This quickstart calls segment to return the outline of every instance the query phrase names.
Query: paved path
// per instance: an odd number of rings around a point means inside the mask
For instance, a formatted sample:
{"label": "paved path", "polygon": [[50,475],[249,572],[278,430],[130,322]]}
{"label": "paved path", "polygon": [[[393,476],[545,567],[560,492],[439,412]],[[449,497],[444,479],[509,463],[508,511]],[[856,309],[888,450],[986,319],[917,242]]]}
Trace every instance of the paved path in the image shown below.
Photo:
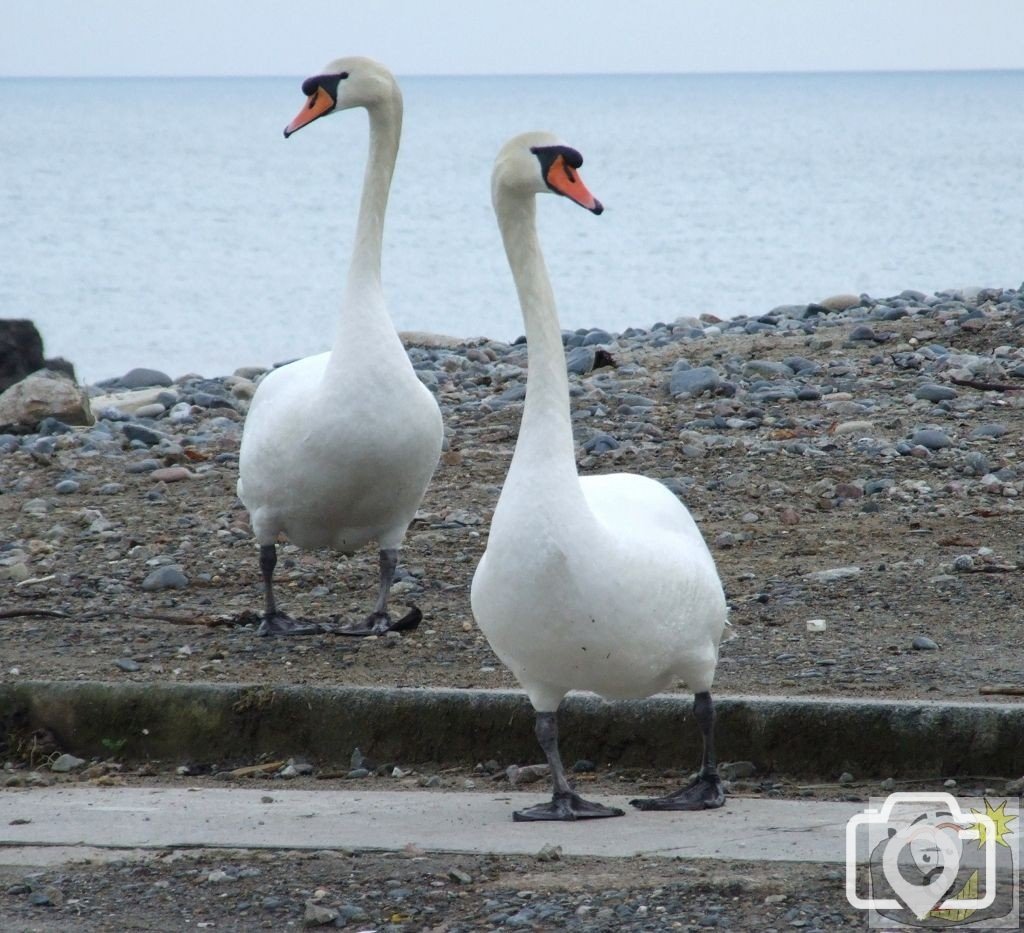
{"label": "paved path", "polygon": [[641,813],[629,807],[626,796],[593,798],[627,810],[623,818],[577,823],[514,824],[511,810],[542,800],[543,793],[495,793],[317,791],[278,789],[103,788],[77,786],[4,791],[0,796],[0,863],[32,865],[49,864],[115,851],[193,848],[402,850],[410,844],[427,851],[533,855],[545,844],[561,845],[564,855],[676,857],[843,863],[846,821],[863,807],[850,803],[730,798],[724,809],[694,813]]}

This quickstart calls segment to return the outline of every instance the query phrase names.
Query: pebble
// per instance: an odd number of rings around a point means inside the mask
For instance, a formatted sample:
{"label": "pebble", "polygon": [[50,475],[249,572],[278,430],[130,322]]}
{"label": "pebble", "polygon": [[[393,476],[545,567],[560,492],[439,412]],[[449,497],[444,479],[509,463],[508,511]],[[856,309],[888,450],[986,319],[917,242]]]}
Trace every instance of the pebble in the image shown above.
{"label": "pebble", "polygon": [[912,642],[912,648],[916,650],[937,650],[939,647],[937,643],[930,638],[923,636],[916,636]]}
{"label": "pebble", "polygon": [[303,917],[303,926],[308,927],[324,926],[334,924],[339,915],[336,910],[322,906],[310,900],[305,902],[305,911]]}
{"label": "pebble", "polygon": [[121,670],[130,673],[139,671],[140,667],[139,663],[131,659],[119,659],[115,661],[115,666]]}
{"label": "pebble", "polygon": [[123,425],[122,430],[125,436],[131,441],[136,441],[148,446],[157,446],[163,440],[167,438],[167,435],[147,427],[143,425],[129,422]]}
{"label": "pebble", "polygon": [[168,564],[157,568],[147,575],[142,584],[142,589],[148,592],[169,589],[183,589],[189,587],[189,581],[179,565]]}
{"label": "pebble", "polygon": [[915,431],[909,440],[912,445],[924,447],[929,450],[938,450],[952,446],[952,442],[948,436],[944,431],[937,429],[930,429],[926,428]]}
{"label": "pebble", "polygon": [[80,769],[86,765],[87,761],[70,754],[66,753],[60,755],[49,767],[51,772],[60,773],[66,773]]}
{"label": "pebble", "polygon": [[153,481],[168,483],[176,482],[188,479],[194,476],[192,472],[186,468],[181,466],[171,466],[152,470],[150,476]]}
{"label": "pebble", "polygon": [[954,399],[958,397],[957,391],[951,387],[933,384],[926,384],[921,386],[915,391],[914,396],[919,399],[924,399],[932,402],[936,402]]}
{"label": "pebble", "polygon": [[75,493],[80,490],[80,484],[74,480],[67,479],[57,483],[54,488],[55,492],[60,495],[66,495]]}
{"label": "pebble", "polygon": [[670,383],[670,392],[674,397],[685,396],[698,396],[706,392],[712,391],[718,386],[720,378],[716,370],[711,367],[706,367],[689,368],[689,363],[682,367],[677,363],[671,374]]}
{"label": "pebble", "polygon": [[844,567],[821,570],[808,573],[804,575],[807,580],[817,583],[830,583],[859,576],[862,572],[859,566]]}

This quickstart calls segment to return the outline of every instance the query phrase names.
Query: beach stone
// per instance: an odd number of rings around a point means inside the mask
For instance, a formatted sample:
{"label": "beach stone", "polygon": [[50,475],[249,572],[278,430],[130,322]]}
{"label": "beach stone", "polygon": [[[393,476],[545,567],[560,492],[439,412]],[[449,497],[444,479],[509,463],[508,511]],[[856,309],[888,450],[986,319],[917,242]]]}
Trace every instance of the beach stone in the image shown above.
{"label": "beach stone", "polygon": [[995,438],[1001,437],[1009,432],[1008,426],[1002,423],[986,423],[977,427],[971,431],[969,435],[970,439]]}
{"label": "beach stone", "polygon": [[919,387],[914,393],[915,398],[936,402],[955,399],[959,396],[956,390],[948,386],[932,384],[926,384]]}
{"label": "beach stone", "polygon": [[142,589],[147,592],[168,589],[180,589],[187,588],[189,584],[188,579],[179,566],[172,564],[168,564],[157,568],[147,575],[142,584]]}
{"label": "beach stone", "polygon": [[125,672],[136,672],[140,670],[140,664],[132,659],[123,658],[115,661],[115,666]]}
{"label": "beach stone", "polygon": [[924,447],[929,450],[937,450],[952,446],[952,442],[946,433],[938,429],[930,429],[926,428],[915,431],[909,440],[912,445]]}
{"label": "beach stone", "polygon": [[579,346],[570,350],[566,357],[566,361],[568,372],[578,375],[587,375],[595,369],[596,353],[594,347],[587,347]]}
{"label": "beach stone", "polygon": [[45,436],[52,436],[73,433],[74,429],[70,426],[52,417],[46,417],[40,422],[36,429],[36,433]]}
{"label": "beach stone", "polygon": [[8,388],[0,396],[0,428],[24,431],[34,429],[44,418],[51,417],[70,425],[91,425],[94,421],[88,397],[84,390],[65,377],[47,370],[43,370],[31,374]]}
{"label": "beach stone", "polygon": [[138,474],[152,472],[160,468],[160,462],[152,457],[138,461],[131,462],[125,466],[125,471],[130,474]]}
{"label": "beach stone", "polygon": [[582,445],[584,449],[587,453],[604,453],[609,451],[618,449],[620,446],[619,442],[612,436],[606,433],[599,432]]}
{"label": "beach stone", "polygon": [[939,647],[937,643],[930,638],[923,636],[918,636],[913,639],[911,647],[916,650],[937,650]]}
{"label": "beach stone", "polygon": [[303,926],[308,927],[325,926],[329,924],[333,926],[339,915],[336,910],[319,905],[311,900],[305,902],[305,911],[303,917]]}
{"label": "beach stone", "polygon": [[125,423],[122,429],[125,436],[130,441],[138,441],[148,446],[157,446],[167,435],[152,429],[140,424],[130,423]]}
{"label": "beach stone", "polygon": [[55,492],[60,495],[66,495],[78,492],[80,488],[80,484],[76,481],[71,479],[66,479],[57,483],[54,488]]}
{"label": "beach stone", "polygon": [[783,362],[768,360],[755,359],[746,362],[743,366],[743,375],[748,378],[753,377],[761,377],[768,378],[783,377],[788,378],[794,375],[793,370]]}
{"label": "beach stone", "polygon": [[127,389],[133,389],[156,386],[166,387],[172,385],[173,381],[167,374],[157,370],[141,367],[132,369],[120,378],[114,380],[114,384]]}
{"label": "beach stone", "polygon": [[874,341],[876,337],[875,331],[869,326],[864,323],[855,327],[848,336],[848,340],[853,341]]}
{"label": "beach stone", "polygon": [[186,468],[181,466],[173,466],[171,467],[165,467],[152,470],[149,475],[154,481],[170,483],[188,479],[195,475]]}
{"label": "beach stone", "polygon": [[685,361],[678,361],[673,369],[670,379],[670,393],[674,396],[697,396],[712,391],[718,386],[720,378],[715,368],[704,366],[690,369],[688,362],[683,368],[679,365]]}
{"label": "beach stone", "polygon": [[0,319],[0,391],[5,390],[30,374],[44,368],[43,343],[40,334],[32,321],[25,319]]}
{"label": "beach stone", "polygon": [[615,338],[611,334],[604,330],[600,329],[593,329],[583,339],[582,346],[588,346],[607,345],[613,343]]}
{"label": "beach stone", "polygon": [[857,434],[865,436],[870,435],[874,428],[873,422],[863,420],[855,420],[838,423],[832,433],[836,435],[842,435]]}
{"label": "beach stone", "polygon": [[843,312],[860,305],[861,301],[859,296],[851,294],[839,294],[825,298],[816,304],[832,312]]}
{"label": "beach stone", "polygon": [[128,391],[93,396],[89,401],[93,412],[99,418],[100,413],[113,409],[123,415],[135,415],[140,409],[159,403],[166,390],[159,387],[154,387]]}
{"label": "beach stone", "polygon": [[137,418],[155,418],[161,416],[166,412],[166,407],[160,402],[154,402],[140,406],[134,413]]}
{"label": "beach stone", "polygon": [[77,757],[66,753],[61,755],[49,766],[51,772],[60,773],[67,773],[82,768],[87,762],[83,759]]}
{"label": "beach stone", "polygon": [[805,579],[818,583],[830,583],[859,576],[862,572],[860,567],[856,566],[849,566],[810,572],[804,575]]}

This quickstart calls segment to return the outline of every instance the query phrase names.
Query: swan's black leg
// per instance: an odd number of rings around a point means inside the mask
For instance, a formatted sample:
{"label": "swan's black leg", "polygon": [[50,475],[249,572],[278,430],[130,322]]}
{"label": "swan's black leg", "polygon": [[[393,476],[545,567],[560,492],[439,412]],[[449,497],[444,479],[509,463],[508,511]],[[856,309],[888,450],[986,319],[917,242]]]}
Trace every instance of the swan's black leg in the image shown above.
{"label": "swan's black leg", "polygon": [[622,816],[624,811],[585,800],[573,791],[566,777],[558,747],[558,734],[556,712],[537,712],[535,724],[535,733],[548,762],[552,776],[553,794],[551,802],[514,812],[513,821],[571,821]]}
{"label": "swan's black leg", "polygon": [[272,543],[260,546],[260,565],[264,586],[265,610],[263,618],[257,632],[259,636],[282,635],[303,635],[321,633],[324,629],[316,623],[305,623],[299,622],[277,609],[273,588],[273,574],[277,560],[276,545]]}
{"label": "swan's black leg", "polygon": [[380,635],[390,631],[410,631],[418,626],[422,618],[420,610],[414,607],[400,619],[395,622],[387,611],[387,603],[398,562],[398,549],[381,549],[379,553],[380,561],[380,586],[378,598],[373,612],[360,622],[339,628],[338,633],[344,635],[359,636]]}
{"label": "swan's black leg", "polygon": [[700,773],[686,786],[661,798],[643,798],[630,801],[631,805],[642,810],[667,810],[684,811],[719,808],[725,804],[725,794],[723,784],[718,774],[714,740],[714,707],[710,692],[703,692],[695,695],[694,712],[703,737],[703,751]]}

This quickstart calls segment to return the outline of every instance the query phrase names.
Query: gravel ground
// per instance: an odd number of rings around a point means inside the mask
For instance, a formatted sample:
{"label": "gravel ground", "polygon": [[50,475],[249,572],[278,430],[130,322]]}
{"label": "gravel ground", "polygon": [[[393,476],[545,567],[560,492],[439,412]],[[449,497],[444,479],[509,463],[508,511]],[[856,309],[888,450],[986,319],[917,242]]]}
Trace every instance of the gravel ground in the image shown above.
{"label": "gravel ground", "polygon": [[158,860],[29,870],[0,867],[0,927],[22,931],[220,930],[276,930],[317,926],[367,931],[470,931],[499,929],[628,931],[684,930],[773,931],[800,929],[804,931],[864,930],[865,920],[845,902],[841,871],[831,866],[783,863],[691,862],[657,859],[558,858],[428,855],[414,851],[395,855],[364,853],[173,854]]}
{"label": "gravel ground", "polygon": [[[985,687],[1022,685],[1021,448],[1024,438],[1024,295],[1014,290],[969,291],[831,300],[726,323],[706,317],[613,335],[587,330],[566,335],[581,472],[638,471],[662,479],[688,504],[705,532],[725,583],[737,637],[722,647],[718,692],[980,699]],[[96,426],[70,429],[51,421],[27,434],[0,436],[0,619],[4,632],[3,679],[187,681],[514,687],[471,620],[467,590],[515,442],[526,364],[523,346],[419,340],[409,354],[443,406],[448,449],[408,539],[394,604],[419,604],[425,621],[413,634],[357,641],[331,635],[279,640],[255,638],[251,622],[260,605],[259,572],[245,513],[234,496],[240,429],[257,370],[215,380],[192,376],[104,403]],[[38,869],[0,867],[0,928],[18,931],[345,928],[356,930],[863,930],[866,920],[846,904],[840,870],[819,865],[402,854],[190,852],[150,859]],[[294,614],[339,622],[363,615],[375,594],[376,558],[370,550],[348,559],[283,547],[279,601]],[[284,780],[290,763],[270,763],[258,778],[217,774],[238,763],[79,763],[65,776],[41,767],[56,758],[43,735],[36,750],[8,746],[4,783],[22,786],[60,781],[211,783]],[[510,777],[505,762],[433,772],[414,765],[353,779],[292,761],[293,786],[490,790]],[[736,763],[732,794],[860,799],[895,787],[842,780],[815,787],[753,773]],[[577,782],[597,790],[668,789],[681,774],[579,768]],[[1003,789],[993,778],[960,779],[964,793]],[[516,774],[516,788],[543,796],[547,788]],[[116,393],[139,383],[128,379],[89,392]],[[898,789],[940,789],[935,781]]]}
{"label": "gravel ground", "polygon": [[[763,317],[721,322],[707,316],[617,335],[584,331],[566,334],[581,473],[636,471],[664,480],[692,509],[714,553],[727,591],[736,638],[723,646],[717,692],[976,699],[991,685],[1020,685],[1024,664],[1020,454],[1024,436],[1024,292],[973,289],[927,296],[912,292],[879,301],[865,296],[776,309]],[[514,445],[525,378],[525,346],[420,340],[409,349],[414,363],[443,406],[448,439],[441,464],[407,540],[393,605],[419,604],[425,621],[413,634],[361,641],[328,635],[291,639],[259,639],[248,624],[262,604],[259,570],[245,511],[234,496],[240,430],[257,369],[214,380],[193,376],[122,399],[95,399],[99,423],[71,429],[51,420],[31,434],[0,435],[0,621],[6,636],[0,675],[5,679],[183,681],[514,687],[471,619],[467,592]],[[370,548],[349,559],[284,546],[278,568],[279,602],[295,615],[345,622],[366,613],[376,593],[376,553]],[[115,384],[89,388],[93,394],[124,391]]]}

